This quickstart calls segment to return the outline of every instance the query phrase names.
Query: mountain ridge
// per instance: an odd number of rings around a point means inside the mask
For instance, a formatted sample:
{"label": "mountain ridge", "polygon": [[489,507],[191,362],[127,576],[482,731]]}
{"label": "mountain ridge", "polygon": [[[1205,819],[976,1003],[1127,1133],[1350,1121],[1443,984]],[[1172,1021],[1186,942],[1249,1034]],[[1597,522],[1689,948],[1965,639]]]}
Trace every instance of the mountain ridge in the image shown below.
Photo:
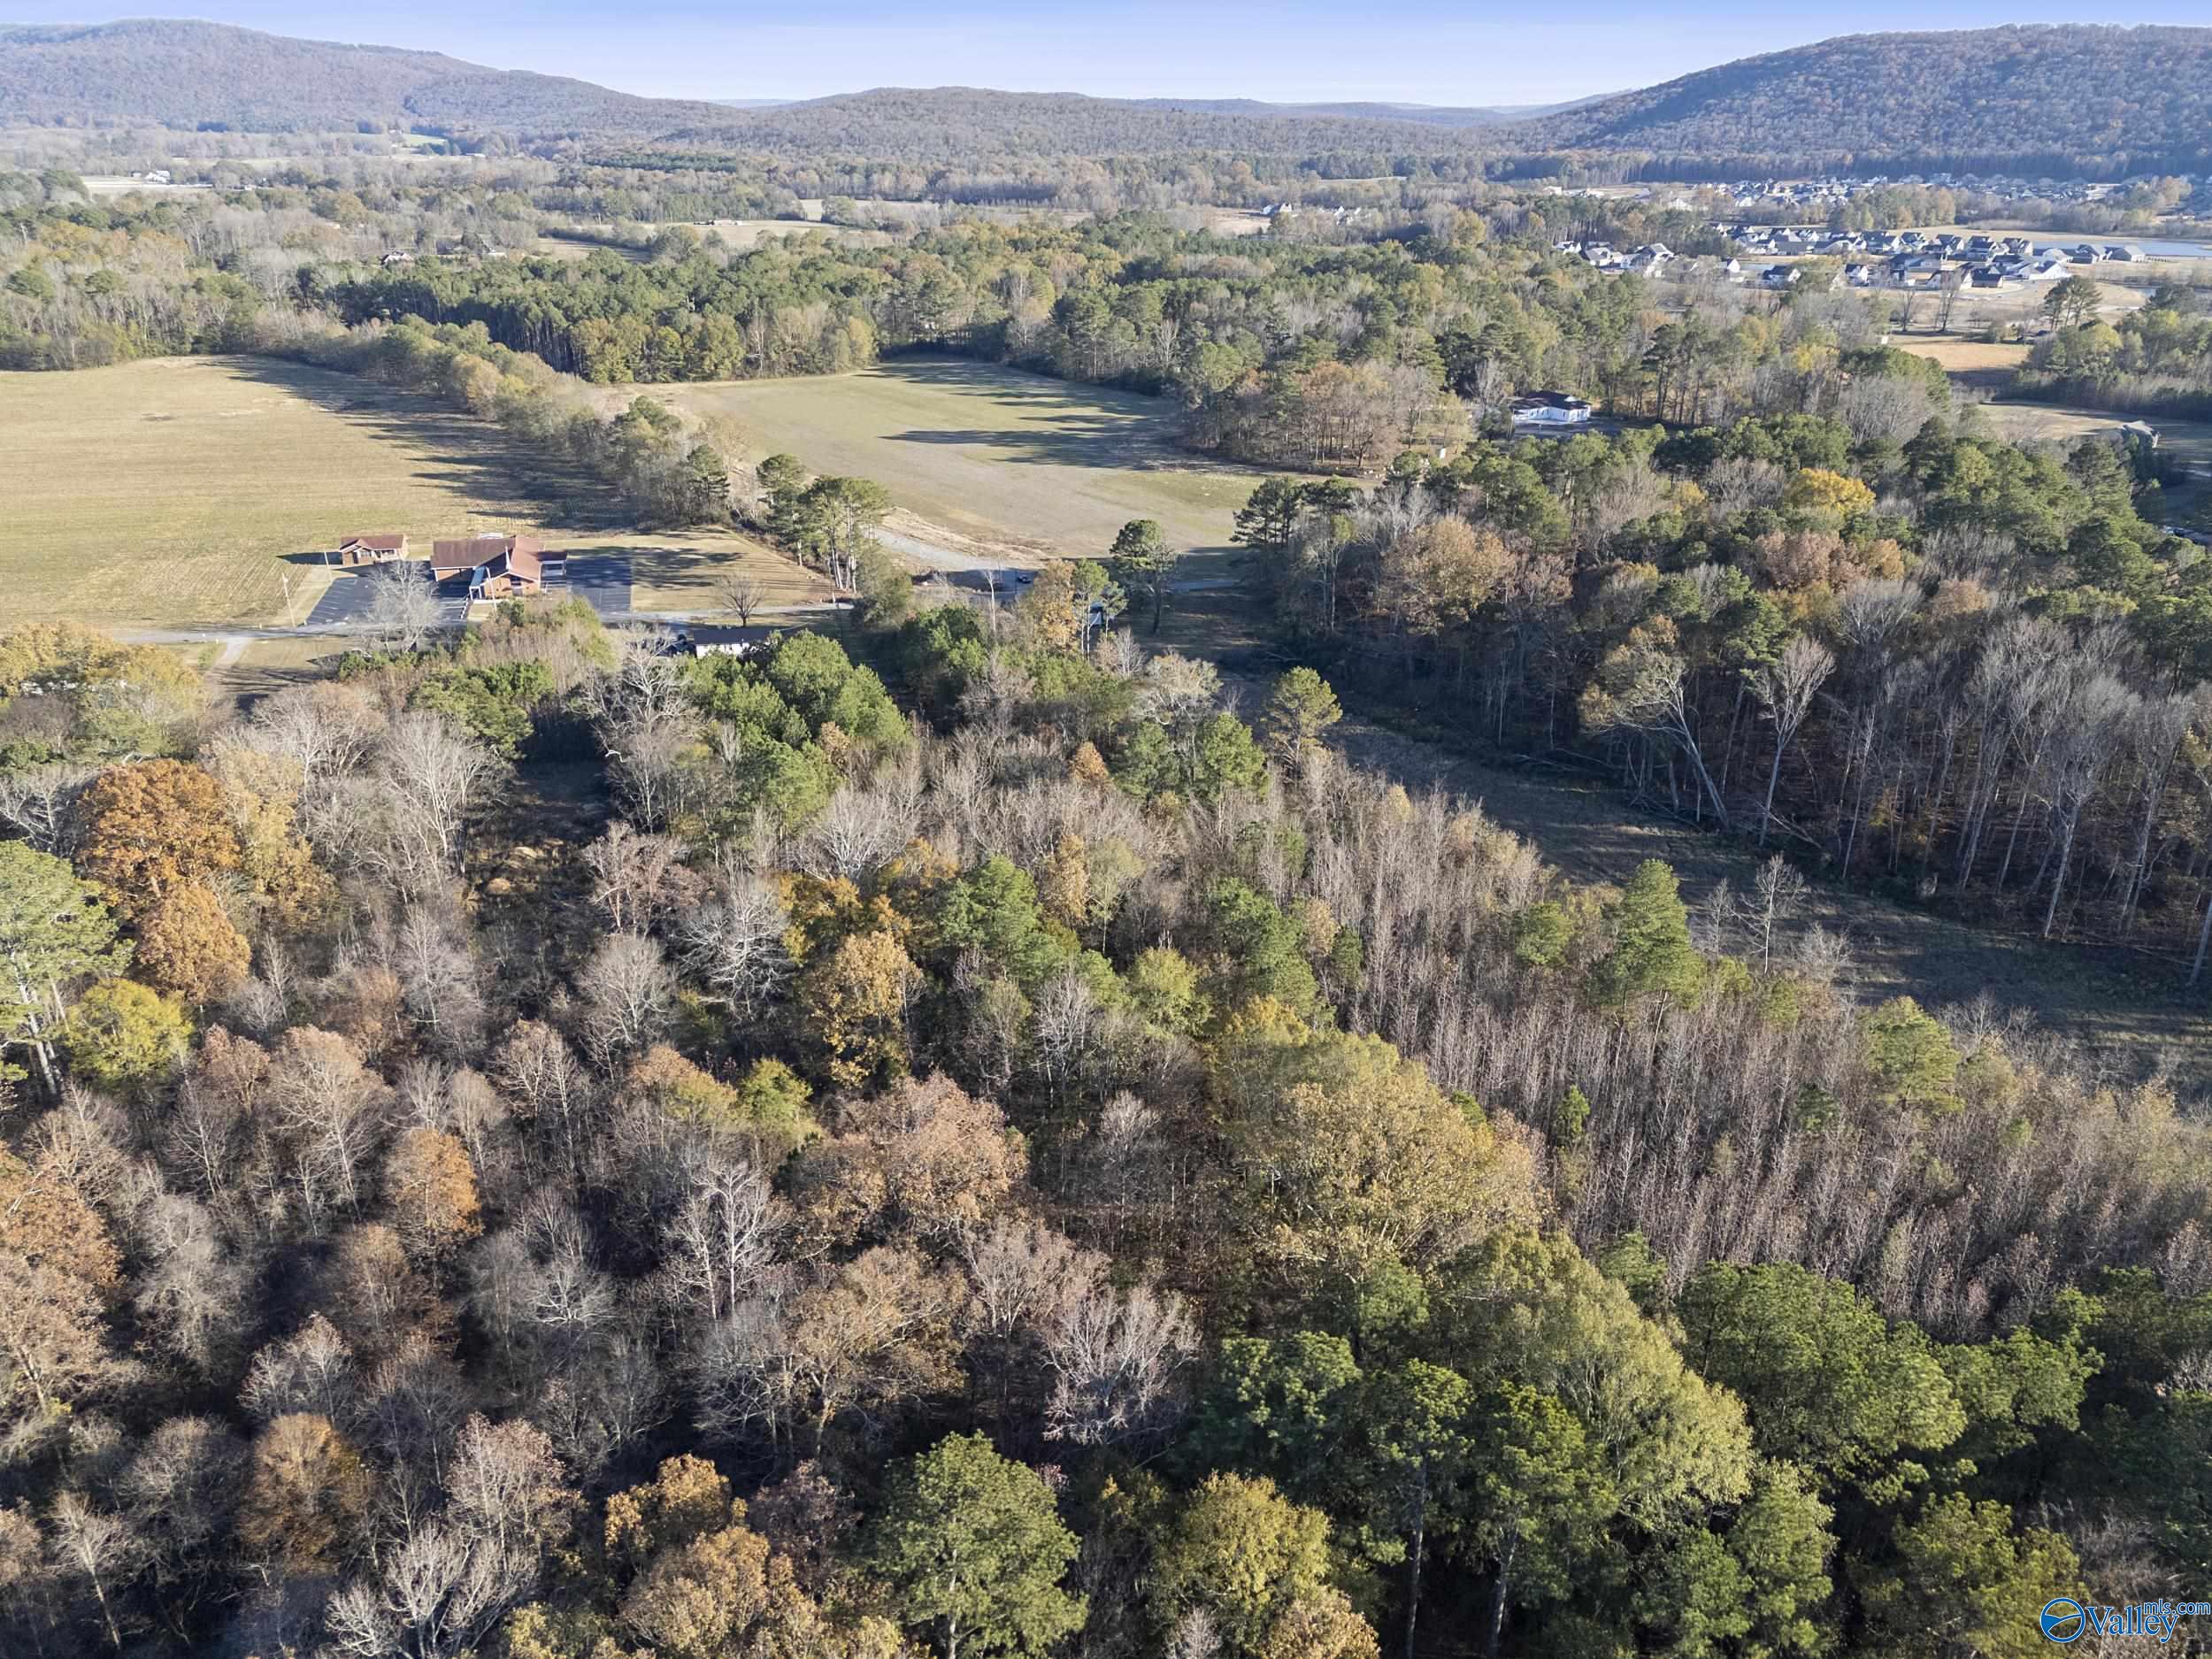
{"label": "mountain ridge", "polygon": [[1712,177],[1736,172],[1938,170],[2096,174],[2212,171],[2212,27],[2052,25],[1846,35],[1719,65],[1655,86],[1541,108],[1348,102],[1284,104],[1242,98],[1118,98],[962,87],[881,88],[797,101],[644,98],[567,77],[494,68],[411,48],[309,41],[204,22],[140,19],[109,24],[0,26],[0,119],[45,125],[136,122],[276,131],[387,126],[549,141],[587,134],[672,148],[943,164],[982,157],[1000,165],[1176,154],[1351,158],[1389,169],[1414,157],[1448,157],[1459,169],[1547,166],[1547,157],[1628,157],[1644,176]]}

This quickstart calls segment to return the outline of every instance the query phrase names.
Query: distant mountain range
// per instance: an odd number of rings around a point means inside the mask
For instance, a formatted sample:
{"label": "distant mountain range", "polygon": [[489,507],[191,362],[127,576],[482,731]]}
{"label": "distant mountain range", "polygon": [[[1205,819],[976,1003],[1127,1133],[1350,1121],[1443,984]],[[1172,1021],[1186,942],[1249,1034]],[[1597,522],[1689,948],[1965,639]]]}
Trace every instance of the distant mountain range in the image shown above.
{"label": "distant mountain range", "polygon": [[2204,171],[2212,162],[2212,27],[2053,26],[1850,36],[1726,64],[1651,88],[1548,107],[1433,106],[1369,102],[1281,104],[1246,99],[1117,99],[961,88],[885,88],[803,101],[646,99],[567,78],[488,68],[433,52],[296,40],[198,21],[141,20],[95,26],[0,27],[0,122],[157,124],[266,130],[332,130],[366,123],[540,138],[588,134],[654,145],[899,160],[1217,153],[1278,156],[1615,153],[1704,168],[1972,168],[2020,172]]}
{"label": "distant mountain range", "polygon": [[1873,162],[1968,158],[1985,168],[2036,174],[2053,160],[2076,164],[2101,160],[2202,172],[2212,150],[2212,28],[2068,25],[1847,36],[1726,64],[1656,86],[1588,102],[1511,128],[1515,148],[1643,151],[1724,160],[1793,155]]}
{"label": "distant mountain range", "polygon": [[343,129],[362,122],[470,131],[595,132],[642,137],[728,113],[710,103],[641,98],[576,80],[485,67],[436,53],[300,40],[211,23],[150,19],[94,26],[0,26],[0,120],[35,123],[134,122],[274,131]]}
{"label": "distant mountain range", "polygon": [[1442,106],[1402,103],[1365,102],[1283,104],[1239,98],[1210,99],[1148,98],[1123,101],[1141,108],[1170,110],[1205,114],[1238,115],[1292,119],[1335,119],[1418,124],[1448,127],[1479,127],[1523,120],[1577,108],[1595,99],[1584,99],[1551,105],[1495,106]]}

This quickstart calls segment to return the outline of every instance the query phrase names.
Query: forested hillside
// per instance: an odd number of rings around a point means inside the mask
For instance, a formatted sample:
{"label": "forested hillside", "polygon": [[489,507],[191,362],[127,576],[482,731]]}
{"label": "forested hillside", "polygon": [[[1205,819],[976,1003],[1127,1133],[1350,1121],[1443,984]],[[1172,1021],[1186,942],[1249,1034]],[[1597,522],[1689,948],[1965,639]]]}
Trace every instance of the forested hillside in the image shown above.
{"label": "forested hillside", "polygon": [[687,127],[669,135],[674,142],[813,156],[855,155],[895,161],[953,161],[998,155],[1102,157],[1180,152],[1293,154],[1351,150],[1378,154],[1463,152],[1479,143],[1477,131],[1392,115],[1386,119],[1283,106],[1164,100],[1137,101],[970,88],[881,88],[770,109],[730,112],[714,125]]}
{"label": "forested hillside", "polygon": [[1660,169],[1683,162],[1749,172],[1879,163],[1887,170],[1980,171],[2016,175],[2202,172],[2212,145],[2212,28],[2059,26],[1847,36],[1718,66],[1652,88],[1603,99],[1497,134],[1495,141],[1516,148],[1647,151]]}
{"label": "forested hillside", "polygon": [[[1052,572],[1006,614],[879,587],[857,633],[786,635],[754,658],[684,661],[604,634],[586,608],[515,602],[462,637],[394,639],[226,721],[177,659],[63,627],[0,636],[0,1642],[11,1654],[297,1655],[305,1659],[918,1659],[999,1651],[1041,1658],[1374,1659],[1389,1650],[1750,1655],[2031,1654],[2036,1608],[2055,1594],[2185,1593],[2211,1559],[2203,1453],[2212,1336],[2205,1135],[2158,1083],[2118,1087],[2062,1040],[1975,1013],[1855,1004],[1833,941],[1778,910],[1757,939],[1700,937],[1663,864],[1613,889],[1576,888],[1464,801],[1408,795],[1325,750],[1336,700],[1310,670],[1283,676],[1254,728],[1225,709],[1211,670],[1116,632],[1088,651],[1069,595],[1105,572]],[[540,796],[548,765],[590,781],[582,810]]]}
{"label": "forested hillside", "polygon": [[2068,26],[1847,37],[1729,64],[1659,86],[1540,112],[1363,104],[1275,104],[1236,98],[1128,100],[969,88],[884,88],[758,109],[634,97],[573,80],[482,68],[434,54],[292,40],[207,23],[141,21],[84,27],[0,28],[0,119],[68,123],[130,120],[286,130],[398,123],[447,131],[653,141],[672,150],[844,164],[1025,170],[1063,160],[1173,157],[1206,171],[1301,169],[1343,179],[1424,173],[1478,178],[1583,165],[1667,176],[1837,168],[2110,175],[2203,171],[2212,146],[2212,29]]}
{"label": "forested hillside", "polygon": [[85,27],[0,27],[0,120],[81,124],[117,120],[151,121],[188,127],[213,125],[262,131],[348,129],[358,122],[454,129],[651,134],[717,111],[711,104],[633,97],[577,80],[490,69],[434,53],[298,40],[211,23],[147,19]]}

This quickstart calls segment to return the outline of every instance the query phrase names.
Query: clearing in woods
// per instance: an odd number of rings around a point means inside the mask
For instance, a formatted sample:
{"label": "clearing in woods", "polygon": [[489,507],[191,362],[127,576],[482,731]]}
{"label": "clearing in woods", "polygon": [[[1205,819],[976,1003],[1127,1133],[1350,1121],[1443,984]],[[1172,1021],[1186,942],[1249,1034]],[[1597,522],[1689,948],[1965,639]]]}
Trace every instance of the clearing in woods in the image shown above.
{"label": "clearing in woods", "polygon": [[618,396],[643,392],[698,415],[734,420],[752,460],[772,451],[789,451],[816,472],[864,476],[885,485],[900,510],[892,529],[926,541],[933,528],[952,533],[949,540],[1011,561],[1059,556],[1101,557],[1125,521],[1156,518],[1171,541],[1186,549],[1226,549],[1234,516],[1263,473],[1196,459],[1175,444],[1172,406],[1162,400],[967,362],[909,358],[842,376],[630,388]]}
{"label": "clearing in woods", "polygon": [[432,539],[475,533],[534,533],[577,554],[625,552],[632,559],[633,603],[641,610],[716,611],[720,580],[742,568],[771,605],[818,601],[827,586],[782,557],[731,532],[636,533],[621,523],[598,488],[525,452],[492,425],[360,379],[271,358],[166,358],[76,372],[0,373],[0,465],[7,511],[0,518],[0,587],[6,618],[161,626],[298,624],[332,580],[361,580],[324,566],[321,555],[346,534],[404,532],[425,554]]}

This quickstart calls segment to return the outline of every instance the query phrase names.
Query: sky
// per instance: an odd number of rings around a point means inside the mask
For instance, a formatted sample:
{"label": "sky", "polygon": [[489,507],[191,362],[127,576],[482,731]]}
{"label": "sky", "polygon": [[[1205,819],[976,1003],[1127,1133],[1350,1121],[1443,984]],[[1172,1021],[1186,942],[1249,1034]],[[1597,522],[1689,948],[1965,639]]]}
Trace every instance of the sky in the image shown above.
{"label": "sky", "polygon": [[1034,0],[941,0],[923,4],[716,4],[710,0],[641,0],[613,8],[598,0],[485,0],[465,6],[420,0],[344,4],[329,0],[210,0],[206,8],[122,14],[200,17],[296,36],[439,50],[490,66],[567,74],[639,95],[701,98],[804,98],[879,86],[963,85],[1114,96],[1237,96],[1283,102],[1363,100],[1475,105],[1544,104],[1655,83],[1703,67],[1842,33],[2062,21],[2204,23],[2204,0],[2132,0],[2125,19],[2039,6],[2031,0],[1955,0],[1942,8],[1896,0],[1861,0],[1824,17],[1787,4],[1667,0],[1577,0],[1564,6],[1475,0],[1405,0],[1386,8],[1302,1],[1116,0],[1041,5]]}

